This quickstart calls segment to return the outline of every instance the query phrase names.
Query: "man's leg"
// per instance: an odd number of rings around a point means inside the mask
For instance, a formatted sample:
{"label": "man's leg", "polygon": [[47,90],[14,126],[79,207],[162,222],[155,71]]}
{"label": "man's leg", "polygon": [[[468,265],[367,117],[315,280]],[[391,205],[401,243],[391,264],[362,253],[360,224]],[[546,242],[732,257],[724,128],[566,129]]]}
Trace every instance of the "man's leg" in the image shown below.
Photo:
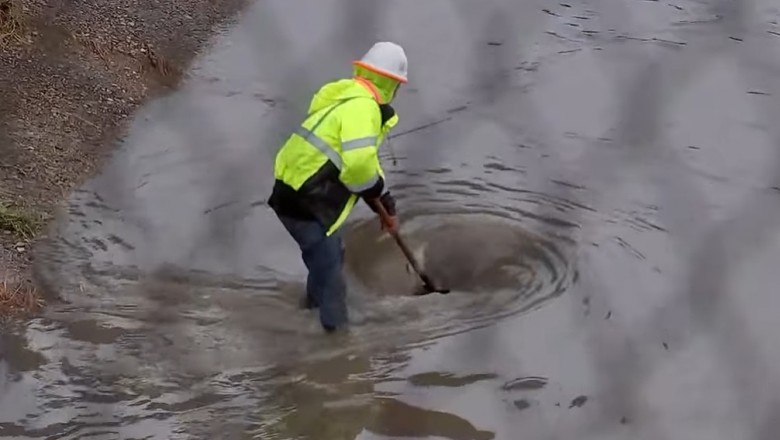
{"label": "man's leg", "polygon": [[[304,262],[309,270],[309,274],[307,280],[307,284],[306,291],[307,293],[304,306],[309,309],[319,308],[319,303],[316,299],[318,294],[315,288],[317,282],[314,276],[315,272],[310,268],[306,258],[304,256]],[[337,240],[340,250],[340,266],[343,267],[345,252],[345,247],[343,241],[340,237],[333,234],[331,238]],[[345,284],[342,279],[341,283],[345,286],[340,290],[346,290]]]}
{"label": "man's leg", "polygon": [[279,216],[280,220],[288,231],[298,244],[302,252],[302,258],[308,270],[306,287],[307,297],[307,303],[314,307],[320,307],[320,319],[323,326],[326,330],[332,330],[346,324],[348,320],[345,299],[346,286],[342,276],[343,254],[343,246],[340,238],[336,235],[326,236],[326,231],[318,222],[293,219]]}
{"label": "man's leg", "polygon": [[307,268],[309,271],[307,278],[306,287],[306,292],[305,296],[302,301],[301,306],[306,309],[315,309],[319,307],[318,302],[314,299],[316,293],[314,287],[316,285],[316,281],[313,273],[307,264]]}
{"label": "man's leg", "polygon": [[309,258],[305,250],[314,246],[326,236],[321,227],[317,222],[296,219],[283,216],[278,216],[282,224],[298,245],[302,253],[302,258],[308,272],[305,288],[305,295],[301,302],[301,306],[310,309],[319,307],[316,297],[315,285],[317,285],[316,272],[312,271]]}
{"label": "man's leg", "polygon": [[348,321],[348,315],[346,305],[346,286],[343,278],[342,269],[343,264],[341,238],[335,235],[324,237],[320,242],[304,251],[304,259],[309,261],[310,275],[314,282],[312,286],[313,298],[319,306],[321,324],[326,330],[331,331],[346,325]]}

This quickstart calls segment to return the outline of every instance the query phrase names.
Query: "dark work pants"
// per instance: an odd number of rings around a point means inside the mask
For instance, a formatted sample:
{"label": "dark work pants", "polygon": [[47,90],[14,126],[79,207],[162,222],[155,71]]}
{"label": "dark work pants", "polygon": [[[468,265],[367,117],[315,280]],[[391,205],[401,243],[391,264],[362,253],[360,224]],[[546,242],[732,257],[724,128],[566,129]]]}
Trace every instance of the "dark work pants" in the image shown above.
{"label": "dark work pants", "polygon": [[344,250],[341,238],[336,234],[326,236],[326,230],[320,223],[310,220],[301,220],[283,216],[278,216],[281,222],[296,242],[301,250],[303,261],[308,270],[308,275],[306,283],[306,294],[308,303],[313,307],[318,307],[322,326],[329,331],[346,325],[348,321],[346,302],[346,285],[342,273]]}

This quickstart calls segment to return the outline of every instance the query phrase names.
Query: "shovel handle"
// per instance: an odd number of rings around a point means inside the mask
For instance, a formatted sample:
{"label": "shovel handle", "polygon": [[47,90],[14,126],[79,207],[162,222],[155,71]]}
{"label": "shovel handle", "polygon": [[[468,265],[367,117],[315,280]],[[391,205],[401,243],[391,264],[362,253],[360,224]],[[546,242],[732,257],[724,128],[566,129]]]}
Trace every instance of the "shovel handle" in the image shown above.
{"label": "shovel handle", "polygon": [[[429,280],[422,272],[414,256],[400,236],[397,231],[391,230],[387,230],[394,239],[417,274],[427,285]],[[383,204],[377,199],[370,201],[379,214],[381,220],[384,225],[389,228],[390,226],[390,216]]]}
{"label": "shovel handle", "polygon": [[[390,216],[386,209],[379,199],[372,199],[370,203],[377,211],[383,224],[388,227],[390,226]],[[391,234],[395,234],[392,231]]]}

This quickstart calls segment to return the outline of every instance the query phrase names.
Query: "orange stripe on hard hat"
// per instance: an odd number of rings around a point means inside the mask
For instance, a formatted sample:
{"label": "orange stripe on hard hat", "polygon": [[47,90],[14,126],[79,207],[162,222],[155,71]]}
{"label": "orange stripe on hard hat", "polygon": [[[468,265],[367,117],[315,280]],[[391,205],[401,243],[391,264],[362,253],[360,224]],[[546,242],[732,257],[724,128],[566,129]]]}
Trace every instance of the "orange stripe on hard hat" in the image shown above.
{"label": "orange stripe on hard hat", "polygon": [[402,83],[407,83],[407,79],[400,76],[387,71],[376,67],[370,64],[364,62],[360,60],[353,61],[353,65],[359,66],[376,73],[398,81]]}

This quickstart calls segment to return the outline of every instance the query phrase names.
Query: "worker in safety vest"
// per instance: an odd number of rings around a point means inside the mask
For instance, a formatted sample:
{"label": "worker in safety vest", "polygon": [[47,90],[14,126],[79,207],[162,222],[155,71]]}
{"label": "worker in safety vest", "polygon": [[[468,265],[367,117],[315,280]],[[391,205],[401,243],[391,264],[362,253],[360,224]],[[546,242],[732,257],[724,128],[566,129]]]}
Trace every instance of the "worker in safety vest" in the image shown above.
{"label": "worker in safety vest", "polygon": [[302,251],[302,258],[308,270],[305,304],[307,308],[319,308],[320,322],[328,333],[347,325],[348,319],[345,297],[346,287],[342,274],[343,246],[338,231],[360,197],[376,212],[371,202],[379,201],[391,217],[388,225],[383,224],[384,230],[395,231],[398,227],[394,199],[385,187],[384,174],[377,153],[389,130],[397,124],[398,116],[390,105],[400,85],[407,82],[407,59],[404,51],[399,45],[389,42],[378,42],[370,48],[361,60],[353,62],[353,78],[332,81],[322,86],[312,98],[307,117],[296,131],[288,138],[275,159],[275,184],[268,203]]}

